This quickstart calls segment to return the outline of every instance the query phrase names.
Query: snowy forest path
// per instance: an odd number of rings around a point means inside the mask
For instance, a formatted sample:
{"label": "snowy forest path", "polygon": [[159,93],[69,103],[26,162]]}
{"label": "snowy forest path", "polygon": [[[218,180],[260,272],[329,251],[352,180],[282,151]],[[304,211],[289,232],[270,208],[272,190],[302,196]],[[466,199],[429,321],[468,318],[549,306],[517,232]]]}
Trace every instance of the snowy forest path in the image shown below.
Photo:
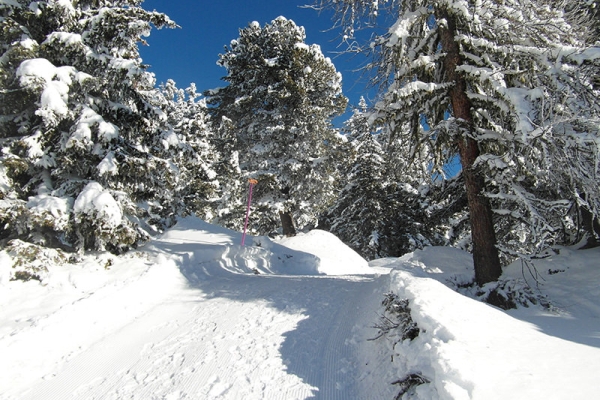
{"label": "snowy forest path", "polygon": [[332,399],[368,398],[360,381],[366,361],[360,357],[366,353],[360,349],[375,332],[372,327],[378,318],[376,313],[384,291],[390,286],[388,274],[335,276],[311,275],[265,275],[243,274],[222,270],[216,275],[204,275],[198,280],[196,274],[185,274],[199,269],[197,257],[183,258],[181,271],[187,280],[164,301],[159,302],[118,329],[103,336],[77,354],[64,359],[61,366],[20,395],[20,399],[215,399]]}

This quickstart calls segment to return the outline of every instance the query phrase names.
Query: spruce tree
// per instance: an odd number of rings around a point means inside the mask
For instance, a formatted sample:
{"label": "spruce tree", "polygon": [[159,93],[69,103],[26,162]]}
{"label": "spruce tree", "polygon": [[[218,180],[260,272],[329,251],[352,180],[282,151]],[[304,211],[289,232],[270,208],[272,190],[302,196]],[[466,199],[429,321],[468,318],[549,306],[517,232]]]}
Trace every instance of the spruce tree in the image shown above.
{"label": "spruce tree", "polygon": [[40,1],[17,0],[0,3],[0,88],[0,135],[3,151],[0,157],[0,193],[4,200],[0,209],[1,239],[19,238],[37,243],[68,248],[122,251],[144,240],[150,231],[158,229],[173,221],[172,194],[177,178],[177,168],[168,160],[165,146],[170,130],[161,108],[164,101],[156,88],[153,75],[147,72],[139,57],[138,46],[150,32],[151,27],[176,26],[166,15],[140,9],[141,0],[69,1]]}
{"label": "spruce tree", "polygon": [[427,190],[424,190],[429,179],[424,175],[422,167],[411,161],[403,148],[399,145],[385,128],[374,126],[370,121],[372,114],[367,108],[366,102],[361,98],[358,107],[344,126],[353,154],[351,166],[340,194],[335,204],[329,211],[328,217],[331,221],[330,230],[343,241],[367,259],[399,256],[435,242],[436,233],[426,222],[425,210]]}
{"label": "spruce tree", "polygon": [[353,149],[354,159],[349,172],[344,178],[345,184],[334,206],[329,212],[331,223],[330,231],[368,260],[381,257],[380,242],[386,222],[386,191],[387,182],[384,178],[384,169],[385,165],[384,152],[380,144],[374,136],[369,123],[366,103],[362,97],[359,105],[344,127]]}
{"label": "spruce tree", "polygon": [[292,21],[280,17],[262,27],[256,22],[241,30],[239,38],[231,42],[219,59],[219,64],[227,69],[227,86],[206,92],[207,100],[215,125],[221,126],[220,140],[232,146],[229,153],[239,158],[239,166],[245,178],[255,178],[259,182],[255,189],[254,203],[258,211],[254,212],[255,226],[260,233],[268,233],[277,227],[276,220],[280,220],[284,235],[294,234],[296,228],[317,224],[317,215],[333,200],[336,175],[336,168],[330,157],[340,140],[331,122],[333,117],[344,111],[347,100],[342,94],[341,78],[330,59],[324,57],[319,46],[305,44],[305,32]]}
{"label": "spruce tree", "polygon": [[163,139],[163,144],[169,160],[178,168],[178,178],[174,190],[173,201],[177,203],[177,213],[184,215],[192,214],[209,221],[215,218],[215,208],[222,186],[215,168],[220,156],[215,147],[213,129],[211,125],[205,99],[201,97],[193,83],[186,89],[178,89],[174,80],[169,80],[159,88],[164,96],[162,109],[167,118],[167,125],[170,129]]}

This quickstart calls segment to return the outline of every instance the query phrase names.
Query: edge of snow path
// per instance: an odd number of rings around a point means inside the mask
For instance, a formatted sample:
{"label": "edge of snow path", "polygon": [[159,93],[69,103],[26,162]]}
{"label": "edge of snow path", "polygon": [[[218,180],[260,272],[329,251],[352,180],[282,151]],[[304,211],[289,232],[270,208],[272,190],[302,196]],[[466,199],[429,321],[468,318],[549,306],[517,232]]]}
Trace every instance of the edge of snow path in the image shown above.
{"label": "edge of snow path", "polygon": [[[400,297],[409,299],[412,319],[422,331],[413,342],[407,340],[397,346],[395,351],[405,373],[419,373],[431,379],[431,384],[418,386],[416,390],[417,399],[459,399],[503,400],[513,398],[518,393],[518,398],[542,399],[591,398],[584,393],[595,394],[600,387],[589,380],[589,375],[576,373],[586,359],[586,369],[600,371],[600,349],[553,337],[539,331],[537,326],[514,318],[499,309],[458,294],[440,282],[430,278],[416,277],[405,271],[391,271],[391,287]],[[568,377],[568,382],[563,379],[548,379],[549,375]],[[561,352],[551,352],[560,345]],[[565,349],[570,356],[565,358]],[[537,359],[540,363],[531,363]]]}

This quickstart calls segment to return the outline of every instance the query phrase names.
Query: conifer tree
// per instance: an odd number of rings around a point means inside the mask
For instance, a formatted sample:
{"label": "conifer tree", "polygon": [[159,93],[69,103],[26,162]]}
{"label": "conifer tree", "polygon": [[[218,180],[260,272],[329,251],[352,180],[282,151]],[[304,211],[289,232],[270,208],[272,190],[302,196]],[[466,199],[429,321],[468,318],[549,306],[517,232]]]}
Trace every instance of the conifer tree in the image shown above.
{"label": "conifer tree", "polygon": [[[347,27],[346,36],[352,36],[357,17],[381,15],[384,5],[391,7],[384,13],[396,20],[386,33],[375,38],[369,46],[377,55],[374,65],[385,80],[383,97],[377,105],[378,119],[417,149],[423,145],[429,146],[437,170],[457,153],[461,161],[469,208],[476,283],[481,284],[498,279],[501,273],[491,200],[512,205],[498,209],[495,216],[522,221],[526,240],[542,250],[552,243],[560,229],[561,217],[572,204],[581,203],[596,217],[600,210],[598,186],[593,177],[598,169],[598,118],[600,111],[598,92],[594,89],[592,79],[598,75],[600,51],[589,43],[587,35],[589,22],[578,18],[580,25],[575,25],[573,15],[582,9],[566,1],[518,0],[408,0],[386,1],[346,0],[340,1],[322,1],[321,5],[337,8],[340,24]],[[548,197],[548,187],[557,185],[561,188]],[[503,251],[512,252],[505,242],[500,244]],[[431,130],[421,129],[424,120]]]}
{"label": "conifer tree", "polygon": [[175,200],[178,204],[178,214],[188,215],[192,214],[209,221],[215,218],[215,208],[221,187],[215,167],[219,159],[219,155],[214,144],[214,135],[211,126],[205,99],[201,97],[193,83],[186,89],[178,89],[174,80],[168,80],[166,84],[161,86],[161,91],[164,96],[163,103],[163,111],[168,118],[167,125],[171,129],[164,139],[163,145],[167,150],[169,160],[176,165],[178,172],[178,178],[174,196]]}
{"label": "conifer tree", "polygon": [[343,128],[352,146],[353,161],[344,186],[336,203],[329,211],[332,232],[366,259],[399,256],[432,243],[427,237],[428,228],[425,224],[424,195],[417,189],[422,188],[426,179],[421,170],[403,154],[404,149],[398,146],[388,132],[372,125],[369,120],[372,116],[363,97],[358,106]]}
{"label": "conifer tree", "polygon": [[258,210],[254,213],[258,231],[264,234],[276,228],[275,220],[280,219],[284,235],[294,234],[296,226],[300,228],[317,222],[317,216],[333,200],[336,168],[330,157],[340,140],[330,120],[345,110],[346,98],[342,95],[341,78],[330,59],[324,57],[319,46],[304,44],[305,32],[292,21],[281,17],[262,27],[256,22],[241,30],[239,38],[233,41],[219,59],[219,64],[227,69],[227,86],[206,92],[208,104],[216,125],[222,127],[220,140],[231,145],[230,154],[237,156],[244,178],[256,178],[259,182],[255,189],[254,202]]}
{"label": "conifer tree", "polygon": [[383,149],[375,137],[368,122],[367,106],[365,100],[361,98],[359,105],[344,127],[353,149],[354,158],[350,171],[345,178],[346,184],[342,189],[334,207],[329,211],[331,222],[330,230],[344,242],[368,260],[381,257],[380,241],[386,222],[386,190],[387,182],[384,178],[384,167],[385,163]]}
{"label": "conifer tree", "polygon": [[161,108],[164,100],[154,86],[154,78],[140,61],[138,46],[150,32],[151,27],[175,27],[174,23],[165,15],[140,9],[141,0],[122,0],[40,1],[17,0],[0,2],[0,88],[0,136],[4,150],[0,157],[0,193],[4,200],[0,209],[0,239],[20,238],[42,244],[68,248],[122,251],[146,238],[149,230],[157,229],[174,220],[172,190],[177,179],[177,168],[168,160],[165,145],[169,140],[170,130]]}

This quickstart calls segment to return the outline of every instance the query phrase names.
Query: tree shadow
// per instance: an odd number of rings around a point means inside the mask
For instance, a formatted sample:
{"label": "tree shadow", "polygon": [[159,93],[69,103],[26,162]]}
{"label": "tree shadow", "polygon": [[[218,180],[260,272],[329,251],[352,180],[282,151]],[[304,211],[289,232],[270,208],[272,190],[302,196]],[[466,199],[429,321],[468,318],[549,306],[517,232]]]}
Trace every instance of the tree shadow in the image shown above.
{"label": "tree shadow", "polygon": [[320,399],[340,399],[359,398],[361,362],[356,346],[367,338],[360,335],[375,336],[376,328],[369,328],[376,323],[377,316],[374,312],[368,316],[361,310],[373,310],[380,302],[383,295],[378,292],[385,287],[384,277],[376,276],[293,276],[240,274],[231,272],[208,280],[198,280],[193,267],[182,271],[192,286],[202,291],[206,299],[225,298],[241,302],[265,301],[271,307],[283,312],[302,316],[295,328],[282,334],[283,340],[279,349],[282,361],[288,372],[314,388],[311,398]]}

